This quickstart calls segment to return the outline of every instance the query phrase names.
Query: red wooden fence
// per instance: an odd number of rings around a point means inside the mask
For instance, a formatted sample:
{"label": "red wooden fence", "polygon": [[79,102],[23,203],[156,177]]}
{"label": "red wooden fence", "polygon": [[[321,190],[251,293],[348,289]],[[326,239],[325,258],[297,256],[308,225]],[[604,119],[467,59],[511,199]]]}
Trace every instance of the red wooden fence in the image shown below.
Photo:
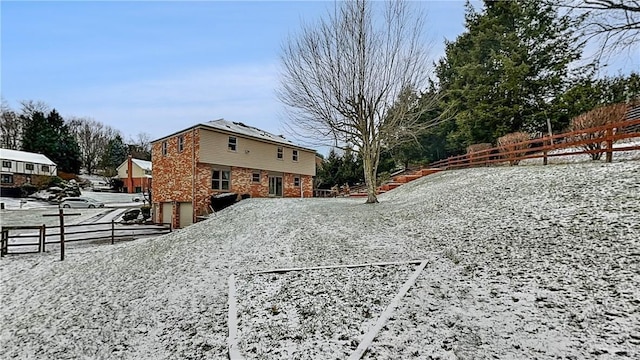
{"label": "red wooden fence", "polygon": [[[622,121],[606,125],[549,136],[543,136],[519,143],[509,144],[511,148],[516,150],[505,151],[497,147],[448,158],[429,164],[430,168],[437,168],[452,169],[487,165],[507,162],[516,163],[524,159],[542,158],[545,166],[549,157],[601,153],[606,154],[606,162],[612,162],[614,152],[640,150],[640,145],[633,145],[613,147],[614,142],[624,139],[640,137],[640,118],[630,120]],[[603,148],[588,150],[575,151],[575,149],[590,144],[606,144]],[[573,151],[561,152],[549,153],[554,150],[566,150],[570,149]]]}

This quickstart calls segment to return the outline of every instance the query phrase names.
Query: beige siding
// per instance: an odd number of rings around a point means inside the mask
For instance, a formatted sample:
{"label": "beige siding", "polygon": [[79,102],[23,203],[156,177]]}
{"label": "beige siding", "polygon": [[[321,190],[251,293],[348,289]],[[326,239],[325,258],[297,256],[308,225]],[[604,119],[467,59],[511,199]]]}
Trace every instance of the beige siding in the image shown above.
{"label": "beige siding", "polygon": [[[119,166],[117,170],[118,174],[118,178],[119,178],[123,179],[128,177],[127,171],[128,169],[128,164],[126,160],[124,163]],[[145,171],[137,165],[134,163],[132,163],[132,173],[133,171],[132,177],[136,178],[145,177]]]}
{"label": "beige siding", "polygon": [[[305,175],[315,176],[315,152],[298,149],[298,161],[293,161],[292,158],[294,149],[285,145],[278,145],[259,141],[249,138],[245,138],[238,135],[230,135],[203,129],[201,129],[201,143],[199,157],[199,162],[223,165],[290,173]],[[236,152],[228,150],[228,142],[229,136],[235,136],[237,140]],[[283,146],[283,160],[277,159],[277,147]]]}
{"label": "beige siding", "polygon": [[126,161],[117,168],[118,178],[122,179],[128,177],[127,172],[127,167],[128,169],[127,163]]}
{"label": "beige siding", "polygon": [[132,165],[132,170],[133,174],[132,177],[140,178],[141,177],[145,177],[145,171],[134,163]]}

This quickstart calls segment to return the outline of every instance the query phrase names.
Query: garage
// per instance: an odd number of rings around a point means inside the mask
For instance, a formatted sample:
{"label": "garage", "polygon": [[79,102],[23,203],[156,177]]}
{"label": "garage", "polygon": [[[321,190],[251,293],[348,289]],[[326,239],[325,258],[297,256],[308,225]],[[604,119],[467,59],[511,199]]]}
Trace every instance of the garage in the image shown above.
{"label": "garage", "polygon": [[193,222],[193,206],[191,202],[181,202],[183,203],[179,203],[179,228],[183,228],[192,224]]}
{"label": "garage", "polygon": [[162,223],[169,224],[173,223],[172,222],[172,215],[173,211],[172,204],[171,202],[165,202],[161,204],[162,208]]}

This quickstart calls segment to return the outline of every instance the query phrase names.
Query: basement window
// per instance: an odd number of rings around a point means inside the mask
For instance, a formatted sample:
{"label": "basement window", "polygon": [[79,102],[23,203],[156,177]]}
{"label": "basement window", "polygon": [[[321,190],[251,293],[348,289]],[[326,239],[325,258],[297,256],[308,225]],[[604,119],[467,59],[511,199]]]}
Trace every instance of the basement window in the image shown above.
{"label": "basement window", "polygon": [[260,172],[253,172],[252,175],[252,182],[257,183],[261,182],[260,181]]}
{"label": "basement window", "polygon": [[293,150],[292,160],[295,162],[299,161],[298,160],[298,150]]}
{"label": "basement window", "polygon": [[282,147],[278,147],[277,150],[277,159],[282,160],[283,160],[283,149]]}
{"label": "basement window", "polygon": [[235,152],[237,149],[237,138],[232,136],[229,136],[228,143],[228,150],[231,151]]}
{"label": "basement window", "polygon": [[212,177],[212,189],[217,190],[230,190],[230,171],[220,170],[213,170]]}
{"label": "basement window", "polygon": [[300,187],[300,177],[296,176],[295,178],[294,176],[294,187]]}

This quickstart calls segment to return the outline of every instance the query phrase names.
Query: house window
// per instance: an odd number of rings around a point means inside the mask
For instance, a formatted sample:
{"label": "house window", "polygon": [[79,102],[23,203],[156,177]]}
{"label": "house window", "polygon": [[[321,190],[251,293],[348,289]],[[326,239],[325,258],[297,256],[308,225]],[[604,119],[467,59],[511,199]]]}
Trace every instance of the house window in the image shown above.
{"label": "house window", "polygon": [[298,161],[298,150],[293,150],[292,160],[296,162]]}
{"label": "house window", "polygon": [[296,176],[295,178],[294,176],[294,187],[300,187],[300,177]]}
{"label": "house window", "polygon": [[144,174],[147,175],[151,175],[152,174],[151,170],[144,170]]}
{"label": "house window", "polygon": [[252,175],[252,182],[257,183],[261,182],[260,181],[260,172],[253,172]]}
{"label": "house window", "polygon": [[28,170],[33,171],[34,169],[34,164],[25,164],[25,169]]}
{"label": "house window", "polygon": [[165,156],[167,155],[167,143],[165,140],[162,144],[162,155]]}
{"label": "house window", "polygon": [[178,137],[178,152],[182,152],[184,149],[184,135],[183,137],[182,135]]}
{"label": "house window", "polygon": [[42,165],[41,167],[41,171],[44,172],[48,173],[49,171],[49,166],[47,165]]}
{"label": "house window", "polygon": [[229,135],[228,142],[228,149],[229,151],[233,151],[235,152],[237,148],[237,141],[236,137],[230,136]]}
{"label": "house window", "polygon": [[277,150],[277,159],[282,160],[283,158],[283,149],[282,147],[278,147]]}
{"label": "house window", "polygon": [[11,161],[2,161],[2,167],[5,168],[11,168]]}
{"label": "house window", "polygon": [[222,170],[213,170],[212,179],[212,189],[217,190],[230,190],[230,171]]}
{"label": "house window", "polygon": [[0,181],[0,183],[7,184],[12,184],[13,182],[13,175],[9,174],[1,174]]}

